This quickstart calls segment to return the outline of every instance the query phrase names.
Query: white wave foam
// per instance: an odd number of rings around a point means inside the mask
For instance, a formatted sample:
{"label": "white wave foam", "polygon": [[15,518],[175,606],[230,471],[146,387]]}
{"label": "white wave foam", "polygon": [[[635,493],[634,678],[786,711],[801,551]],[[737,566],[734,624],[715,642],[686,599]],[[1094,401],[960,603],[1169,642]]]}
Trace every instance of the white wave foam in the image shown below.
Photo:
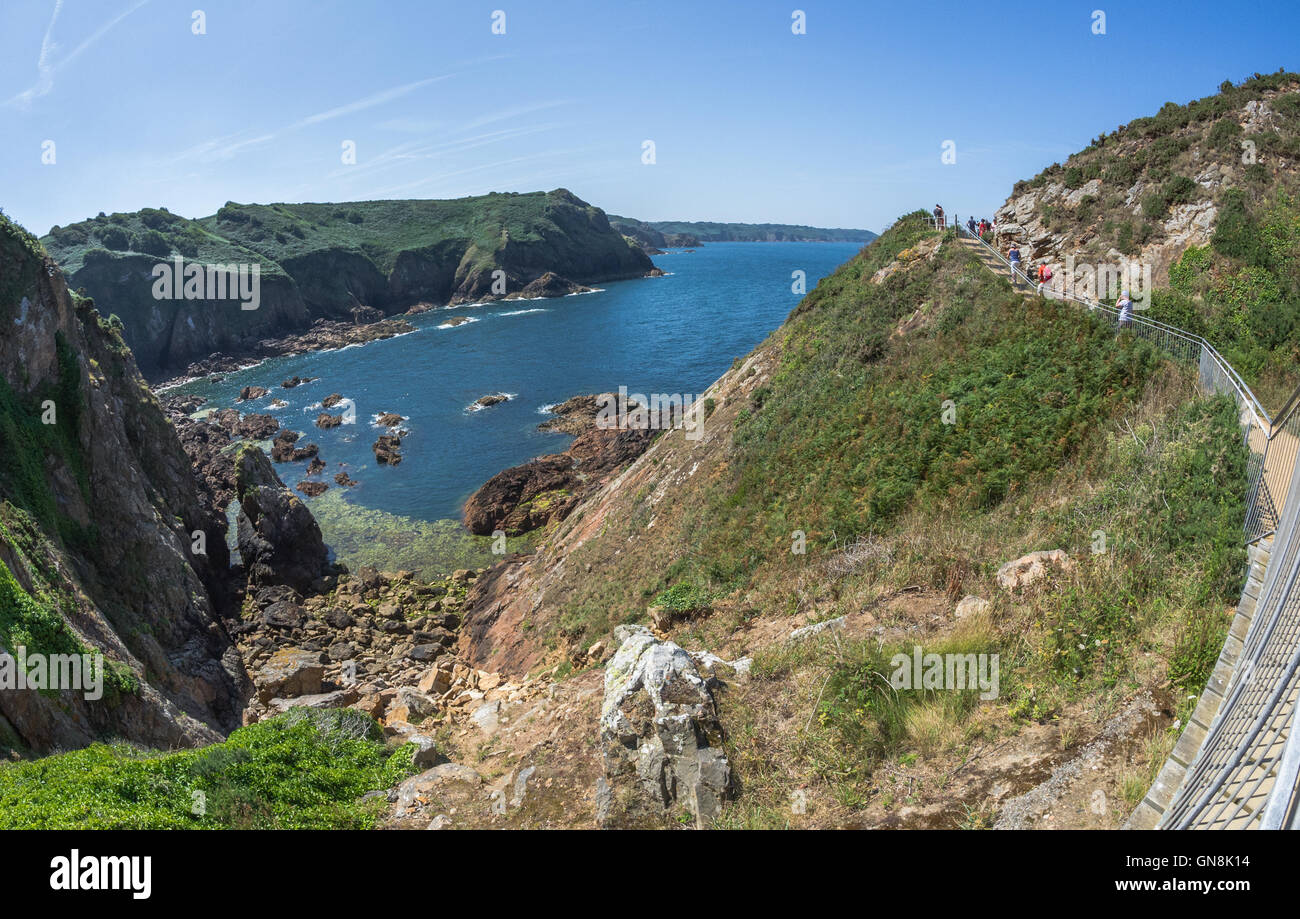
{"label": "white wave foam", "polygon": [[464,321],[457,323],[445,322],[436,327],[440,329],[448,329],[455,328],[480,321],[480,317],[467,317]]}

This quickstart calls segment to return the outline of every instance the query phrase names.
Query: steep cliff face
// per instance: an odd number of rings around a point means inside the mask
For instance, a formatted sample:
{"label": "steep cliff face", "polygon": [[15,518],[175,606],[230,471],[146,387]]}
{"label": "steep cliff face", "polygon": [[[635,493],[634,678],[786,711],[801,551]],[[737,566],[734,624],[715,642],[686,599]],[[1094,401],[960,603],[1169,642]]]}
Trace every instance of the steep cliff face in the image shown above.
{"label": "steep cliff face", "polygon": [[[66,227],[54,227],[43,242],[68,274],[73,288],[84,288],[106,315],[118,315],[141,369],[151,378],[182,370],[190,362],[214,352],[250,353],[261,339],[302,329],[318,318],[347,319],[362,305],[392,315],[420,302],[450,304],[497,299],[515,294],[548,272],[580,284],[643,277],[655,269],[648,257],[613,230],[603,212],[562,189],[546,193],[498,194],[447,201],[404,200],[323,204],[227,205],[210,217],[191,221],[158,209],[99,217]],[[179,258],[204,265],[257,265],[262,289],[256,309],[245,309],[239,300],[208,298],[206,289],[196,296],[156,298],[153,266]]]}
{"label": "steep cliff face", "polygon": [[[89,252],[81,266],[69,277],[72,289],[83,289],[92,296],[102,316],[116,316],[122,321],[121,335],[132,351],[139,367],[152,374],[167,368],[182,369],[189,360],[215,352],[238,353],[254,345],[261,339],[308,326],[311,318],[300,291],[291,277],[279,271],[261,273],[259,307],[245,311],[238,300],[164,299],[154,298],[152,269],[161,260],[157,256],[138,254],[111,255],[103,250]],[[245,264],[257,260],[253,253],[244,253]]]}
{"label": "steep cliff face", "polygon": [[229,565],[224,523],[204,507],[184,452],[116,330],[87,301],[70,294],[61,272],[30,235],[0,217],[0,466],[0,640],[10,652],[23,645],[28,653],[102,653],[107,663],[102,699],[75,690],[0,689],[0,744],[36,753],[81,746],[101,737],[119,737],[158,748],[210,742],[237,725],[248,678],[219,619]]}

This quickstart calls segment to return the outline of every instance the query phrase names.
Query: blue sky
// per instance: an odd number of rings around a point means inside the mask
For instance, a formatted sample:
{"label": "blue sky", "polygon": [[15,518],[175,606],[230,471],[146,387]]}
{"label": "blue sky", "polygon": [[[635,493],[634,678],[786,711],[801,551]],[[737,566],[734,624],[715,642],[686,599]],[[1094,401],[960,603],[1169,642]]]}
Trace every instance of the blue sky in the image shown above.
{"label": "blue sky", "polygon": [[[1177,0],[1002,3],[787,0],[511,0],[371,3],[274,0],[6,0],[0,10],[0,208],[37,233],[103,212],[161,205],[191,218],[212,213],[225,202],[334,201],[400,197],[455,197],[497,190],[569,189],[607,211],[647,219],[705,219],[881,228],[908,209],[943,202],[952,213],[993,212],[1014,184],[1130,119],[1213,92],[1224,79],[1299,67],[1300,3]],[[792,10],[806,13],[806,35],[792,34]],[[941,163],[943,141],[955,142],[956,164]],[[195,8],[206,14],[206,35],[191,31]],[[505,12],[505,34],[492,34],[493,10]],[[342,163],[343,142],[356,143],[356,164]],[[644,140],[655,141],[656,163],[642,163]],[[1105,35],[1092,34],[1095,9],[1105,12]],[[54,164],[41,163],[44,142],[54,141]]]}

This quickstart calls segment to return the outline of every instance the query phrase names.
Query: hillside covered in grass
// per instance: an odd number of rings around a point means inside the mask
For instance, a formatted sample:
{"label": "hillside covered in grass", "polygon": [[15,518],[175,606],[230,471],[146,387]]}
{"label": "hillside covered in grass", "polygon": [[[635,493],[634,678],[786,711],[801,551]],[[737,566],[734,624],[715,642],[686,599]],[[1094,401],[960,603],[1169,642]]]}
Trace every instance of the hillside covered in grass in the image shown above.
{"label": "hillside covered in grass", "polygon": [[1267,409],[1276,410],[1300,381],[1300,160],[1300,74],[1283,72],[1256,76],[1237,85],[1226,81],[1216,94],[1181,105],[1170,101],[1153,116],[1137,119],[1095,139],[1089,147],[1018,185],[996,216],[1004,247],[1015,238],[1031,261],[1043,259],[1055,265],[1058,277],[1067,256],[1079,264],[1097,265],[1131,259],[1151,267],[1156,289],[1148,315],[1208,337],[1257,390]]}
{"label": "hillside covered in grass", "polygon": [[[919,213],[907,215],[810,293],[779,330],[706,392],[704,438],[667,433],[621,476],[556,526],[536,555],[482,581],[470,598],[466,626],[481,664],[526,670],[557,660],[577,660],[621,622],[647,622],[653,605],[673,614],[669,633],[686,647],[754,660],[752,678],[728,687],[720,703],[742,791],[722,822],[731,825],[959,825],[964,805],[1026,790],[990,763],[966,785],[951,782],[952,770],[993,747],[1011,745],[1045,771],[1136,704],[1164,710],[1117,760],[1109,793],[1135,805],[1174,734],[1167,726],[1186,713],[1214,663],[1242,580],[1246,459],[1231,401],[1199,395],[1191,370],[1071,305],[1025,298]],[[891,656],[921,644],[927,652],[1000,655],[1002,684],[995,700],[943,692],[899,694],[888,689]],[[1007,591],[994,579],[1002,564],[1033,551],[1060,549],[1071,565],[1026,591]],[[785,639],[796,626],[842,618],[842,626],[802,643]],[[791,817],[790,789],[801,788],[817,803],[817,818]],[[988,601],[958,618],[954,608],[968,594]],[[927,823],[899,811],[908,805],[925,809]]]}
{"label": "hillside covered in grass", "polygon": [[[104,314],[120,317],[124,337],[146,374],[181,369],[191,361],[217,351],[237,352],[271,335],[302,329],[318,318],[351,319],[356,308],[365,306],[389,315],[423,302],[437,305],[493,299],[515,293],[550,271],[577,285],[644,276],[654,268],[648,257],[612,230],[603,212],[561,188],[551,192],[496,194],[451,200],[403,200],[318,204],[225,205],[214,215],[193,221],[157,208],[107,215],[53,229],[42,241],[77,288],[84,288]],[[158,300],[153,297],[153,266],[178,256],[201,264],[258,264],[262,288],[258,308],[245,310],[237,300]],[[503,271],[504,291],[493,287],[495,271]]]}

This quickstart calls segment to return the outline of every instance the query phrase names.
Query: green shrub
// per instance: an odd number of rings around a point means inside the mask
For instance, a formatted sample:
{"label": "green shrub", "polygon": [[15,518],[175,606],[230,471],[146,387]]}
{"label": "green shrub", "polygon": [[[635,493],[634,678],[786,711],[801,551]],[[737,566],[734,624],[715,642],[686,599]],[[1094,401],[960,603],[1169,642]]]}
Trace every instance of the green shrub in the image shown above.
{"label": "green shrub", "polygon": [[113,250],[124,251],[130,248],[130,240],[128,234],[122,229],[118,227],[111,227],[100,232],[100,240],[105,248]]}
{"label": "green shrub", "polygon": [[711,594],[706,590],[697,586],[685,583],[678,583],[662,591],[651,601],[651,605],[662,607],[670,611],[683,614],[691,613],[707,608],[712,600]]}
{"label": "green shrub", "polygon": [[1243,191],[1237,188],[1229,188],[1224,190],[1220,198],[1218,215],[1211,243],[1215,251],[1227,257],[1241,260],[1249,264],[1260,264],[1265,260],[1266,254],[1260,240],[1260,226],[1250,209]]}
{"label": "green shrub", "polygon": [[103,829],[247,828],[252,829],[363,829],[373,827],[384,802],[360,800],[367,792],[382,791],[413,772],[410,744],[390,752],[377,739],[377,726],[364,714],[349,710],[307,714],[294,711],[235,731],[226,742],[201,749],[162,754],[143,753],[130,747],[97,745],[78,751],[0,767],[0,828]]}
{"label": "green shrub", "polygon": [[136,251],[164,257],[171,253],[171,245],[166,236],[157,230],[149,229],[135,235],[132,241],[132,248]]}
{"label": "green shrub", "polygon": [[1242,132],[1242,128],[1237,122],[1230,119],[1223,119],[1215,123],[1209,132],[1208,141],[1209,145],[1221,151],[1237,147],[1237,140]]}

